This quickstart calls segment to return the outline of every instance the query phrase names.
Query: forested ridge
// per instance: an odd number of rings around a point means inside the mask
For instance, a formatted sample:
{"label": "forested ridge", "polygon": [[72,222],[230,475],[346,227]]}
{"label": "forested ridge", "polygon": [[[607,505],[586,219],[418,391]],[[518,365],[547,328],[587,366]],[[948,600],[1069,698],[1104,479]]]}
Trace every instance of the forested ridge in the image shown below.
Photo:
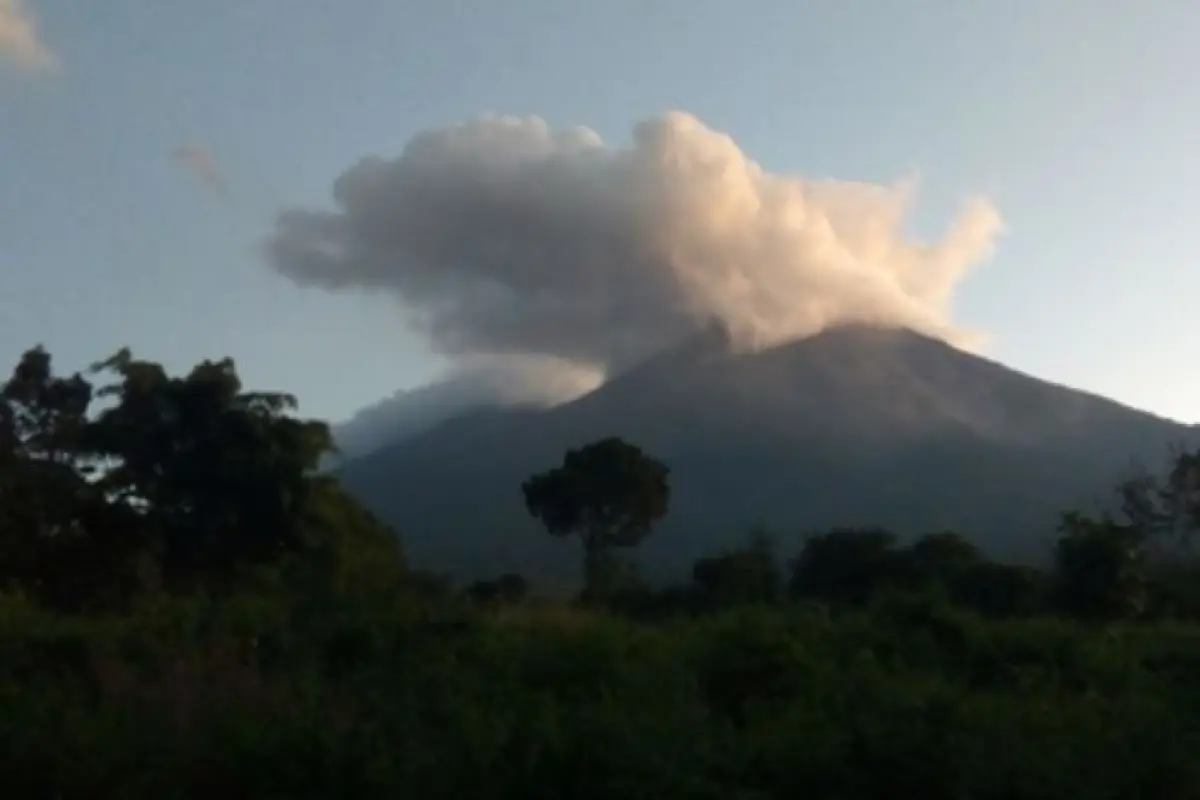
{"label": "forested ridge", "polygon": [[294,397],[244,389],[231,360],[204,362],[179,377],[124,350],[81,374],[59,375],[45,349],[26,351],[0,390],[0,777],[5,797],[791,798],[1200,798],[1200,586],[1191,540],[1200,523],[1200,455],[1184,449],[1166,455],[1165,467],[1117,486],[1121,512],[1105,518],[1065,510],[1052,562],[1039,569],[996,563],[954,530],[901,539],[887,530],[846,528],[813,533],[799,552],[779,552],[769,530],[747,531],[744,546],[698,560],[686,586],[644,584],[628,557],[670,513],[671,467],[618,435],[581,445],[511,489],[549,534],[577,541],[586,585],[566,597],[510,573],[467,585],[406,562],[402,542],[421,530],[390,531],[317,466],[334,448],[328,425],[296,417]]}

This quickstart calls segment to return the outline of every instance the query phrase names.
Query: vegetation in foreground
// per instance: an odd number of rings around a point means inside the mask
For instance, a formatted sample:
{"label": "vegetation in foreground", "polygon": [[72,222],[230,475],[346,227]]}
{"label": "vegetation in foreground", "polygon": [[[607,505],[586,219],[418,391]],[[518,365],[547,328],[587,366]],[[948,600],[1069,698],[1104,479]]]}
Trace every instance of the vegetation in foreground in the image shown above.
{"label": "vegetation in foreground", "polygon": [[99,389],[83,376],[55,377],[44,351],[28,352],[0,393],[0,766],[5,797],[75,797],[760,798],[805,796],[837,798],[1200,798],[1200,610],[1186,542],[1200,522],[1196,457],[1179,452],[1165,478],[1130,482],[1120,518],[1065,517],[1053,567],[1045,572],[992,563],[953,532],[904,542],[880,530],[837,530],[815,536],[790,560],[774,552],[768,535],[697,563],[691,585],[666,590],[643,587],[618,559],[668,511],[666,467],[618,439],[580,449],[522,487],[531,512],[554,534],[580,536],[588,585],[579,602],[541,602],[518,575],[460,589],[406,566],[396,538],[315,469],[330,444],[326,427],[288,415],[290,397],[244,393],[230,362],[206,363],[181,379],[123,353],[97,368],[115,379]]}

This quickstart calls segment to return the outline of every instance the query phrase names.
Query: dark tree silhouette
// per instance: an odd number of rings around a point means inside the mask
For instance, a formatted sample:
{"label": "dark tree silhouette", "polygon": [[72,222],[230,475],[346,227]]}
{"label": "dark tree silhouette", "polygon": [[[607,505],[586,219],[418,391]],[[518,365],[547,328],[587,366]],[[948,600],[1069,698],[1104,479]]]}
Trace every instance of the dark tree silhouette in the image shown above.
{"label": "dark tree silhouette", "polygon": [[903,574],[902,579],[915,587],[927,587],[936,586],[949,589],[964,575],[984,562],[984,557],[977,547],[960,534],[948,530],[922,536],[899,552],[899,568]]}
{"label": "dark tree silhouette", "polygon": [[1147,578],[1147,564],[1143,534],[1134,526],[1109,519],[1093,520],[1076,513],[1069,513],[1064,516],[1061,526],[1063,534],[1055,549],[1055,574],[1059,600],[1064,610],[1081,618],[1096,621],[1105,621],[1139,617],[1146,606]]}
{"label": "dark tree silhouette", "polygon": [[292,417],[296,402],[288,395],[244,392],[232,361],[203,362],[184,377],[170,377],[159,364],[134,359],[127,350],[93,366],[91,376],[107,383],[98,387],[80,375],[55,377],[50,356],[42,347],[26,352],[0,392],[0,589],[15,587],[55,606],[80,609],[121,602],[138,591],[158,587],[176,591],[227,585],[247,570],[309,556],[323,556],[326,579],[347,581],[352,561],[403,566],[395,538],[316,469],[320,458],[333,447],[325,424]]}
{"label": "dark tree silhouette", "polygon": [[699,559],[693,566],[693,588],[702,604],[716,607],[731,606],[743,603],[771,603],[778,599],[782,582],[773,543],[765,532],[757,531],[752,535],[748,546],[716,556]]}
{"label": "dark tree silhouette", "polygon": [[24,353],[9,378],[0,388],[0,584],[23,591],[49,605],[66,609],[114,605],[138,589],[146,576],[139,574],[136,554],[146,546],[138,520],[126,507],[112,503],[94,476],[103,458],[91,440],[91,423],[87,415],[95,394],[92,385],[79,374],[64,378],[54,375],[51,355],[39,346]]}
{"label": "dark tree silhouette", "polygon": [[332,438],[325,423],[291,418],[296,399],[286,394],[244,392],[232,360],[202,362],[183,378],[169,377],[159,364],[134,359],[127,350],[96,366],[96,372],[114,373],[117,380],[97,394],[117,401],[98,415],[92,428],[93,442],[115,465],[103,476],[106,491],[145,511],[157,534],[165,580],[176,587],[211,581],[241,567],[271,561],[302,546],[302,519],[320,457],[332,449]]}
{"label": "dark tree silhouette", "polygon": [[1172,451],[1167,471],[1161,476],[1144,472],[1118,485],[1122,513],[1126,520],[1146,537],[1147,544],[1163,554],[1175,557],[1195,557],[1193,537],[1200,528],[1200,451],[1193,451],[1180,447]]}
{"label": "dark tree silhouette", "polygon": [[809,538],[799,556],[793,561],[788,589],[793,597],[861,604],[882,587],[898,580],[900,562],[896,548],[897,538],[893,533],[879,528],[840,528]]}
{"label": "dark tree silhouette", "polygon": [[554,536],[580,536],[585,558],[585,579],[589,591],[600,591],[614,569],[610,559],[615,549],[635,546],[650,532],[654,524],[666,515],[670,502],[669,470],[666,465],[647,455],[639,448],[614,436],[567,452],[560,466],[531,477],[521,485],[527,509]]}

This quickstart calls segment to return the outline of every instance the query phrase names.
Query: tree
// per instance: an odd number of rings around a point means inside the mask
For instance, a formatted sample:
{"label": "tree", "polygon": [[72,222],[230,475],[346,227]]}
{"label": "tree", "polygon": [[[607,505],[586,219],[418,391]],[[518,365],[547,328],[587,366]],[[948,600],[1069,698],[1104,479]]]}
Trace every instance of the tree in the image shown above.
{"label": "tree", "polygon": [[90,429],[92,446],[110,462],[102,480],[106,493],[140,512],[155,535],[164,580],[170,587],[187,588],[230,579],[243,567],[270,562],[303,547],[304,516],[321,456],[333,449],[331,434],[324,423],[292,417],[297,401],[288,394],[244,392],[232,359],[202,362],[181,378],[168,376],[160,364],[135,359],[126,350],[92,368],[98,373],[111,373],[117,379],[97,394],[116,403],[98,414]]}
{"label": "tree", "polygon": [[771,603],[778,599],[781,581],[772,541],[764,532],[756,531],[752,535],[748,546],[716,556],[697,560],[693,568],[693,586],[703,603],[719,607],[747,603]]}
{"label": "tree", "polygon": [[1174,557],[1194,557],[1193,536],[1200,529],[1200,452],[1179,447],[1172,450],[1169,466],[1164,476],[1156,476],[1144,471],[1118,486],[1122,514],[1129,524],[1139,530],[1145,537],[1147,545],[1152,545],[1163,555]]}
{"label": "tree", "polygon": [[586,587],[591,592],[603,591],[615,568],[612,558],[615,549],[636,546],[667,513],[670,499],[669,470],[665,464],[643,453],[641,449],[615,436],[566,452],[561,466],[532,476],[521,485],[525,503],[530,514],[541,521],[552,536],[579,536],[583,543]]}
{"label": "tree", "polygon": [[1061,528],[1064,535],[1056,549],[1056,583],[1059,604],[1076,615],[1099,619],[1120,618],[1145,615],[1193,615],[1200,606],[1200,593],[1196,589],[1195,576],[1200,573],[1194,539],[1200,528],[1200,452],[1179,446],[1172,448],[1167,469],[1160,476],[1143,469],[1117,486],[1120,513],[1093,520],[1078,513],[1065,514]]}
{"label": "tree", "polygon": [[1069,513],[1064,516],[1060,528],[1064,535],[1058,542],[1055,552],[1055,574],[1060,604],[1067,611],[1078,617],[1095,621],[1106,621],[1140,616],[1146,606],[1147,576],[1143,534],[1134,526],[1109,519],[1093,520],[1076,513]]}
{"label": "tree", "polygon": [[223,587],[252,571],[305,562],[308,576],[321,563],[330,586],[389,587],[406,570],[396,537],[316,469],[322,456],[333,448],[326,424],[294,417],[295,401],[289,394],[244,392],[232,360],[204,361],[182,377],[169,376],[160,364],[134,359],[127,350],[93,366],[90,375],[112,379],[98,388],[79,374],[65,378],[54,375],[50,354],[40,347],[26,352],[0,390],[0,589],[17,589],[56,607],[80,610],[123,602],[137,592],[158,586],[173,591]]}
{"label": "tree", "polygon": [[89,441],[90,423],[88,412],[94,397],[94,387],[78,373],[66,378],[55,375],[50,354],[39,346],[25,352],[0,390],[0,586],[25,592],[47,605],[73,610],[117,603],[138,589],[145,576],[139,574],[137,556],[146,545],[135,519],[123,507],[114,506],[94,479],[98,463],[103,460]]}
{"label": "tree", "polygon": [[790,593],[795,597],[856,604],[864,602],[881,587],[895,582],[899,576],[899,560],[896,548],[897,537],[891,532],[878,528],[840,528],[809,538],[799,556],[793,561],[789,584]]}
{"label": "tree", "polygon": [[923,535],[898,553],[904,580],[917,588],[938,587],[949,589],[966,573],[983,562],[983,556],[975,546],[960,534],[948,531]]}

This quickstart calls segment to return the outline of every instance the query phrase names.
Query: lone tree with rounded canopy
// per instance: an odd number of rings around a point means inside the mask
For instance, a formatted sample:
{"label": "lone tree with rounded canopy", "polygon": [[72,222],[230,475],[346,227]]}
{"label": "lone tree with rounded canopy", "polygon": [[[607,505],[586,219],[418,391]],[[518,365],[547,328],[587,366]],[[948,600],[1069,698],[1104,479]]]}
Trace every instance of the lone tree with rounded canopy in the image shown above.
{"label": "lone tree with rounded canopy", "polygon": [[665,464],[647,455],[639,448],[617,437],[610,437],[567,452],[560,466],[532,476],[522,484],[525,503],[531,515],[540,520],[552,536],[578,535],[583,542],[586,589],[590,594],[605,589],[607,580],[612,577],[612,556],[615,549],[632,547],[638,544],[667,513],[670,499],[669,470]]}

